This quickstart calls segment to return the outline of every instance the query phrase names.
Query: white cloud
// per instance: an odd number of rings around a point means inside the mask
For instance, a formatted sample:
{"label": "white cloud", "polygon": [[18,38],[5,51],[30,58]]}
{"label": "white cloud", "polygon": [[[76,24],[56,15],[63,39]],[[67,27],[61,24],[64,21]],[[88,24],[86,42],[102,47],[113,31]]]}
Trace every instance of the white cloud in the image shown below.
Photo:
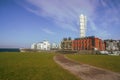
{"label": "white cloud", "polygon": [[[37,15],[42,16],[48,18],[48,17],[52,19],[55,23],[55,24],[64,29],[68,29],[69,30],[77,32],[75,31],[77,31],[77,27],[74,25],[77,25],[77,21],[79,21],[79,16],[82,12],[83,13],[89,16],[93,14],[94,12],[95,7],[94,6],[92,2],[90,1],[92,0],[86,0],[88,1],[82,0],[60,0],[62,1],[56,0],[26,0],[30,5],[31,6],[26,6],[26,9],[31,12]],[[33,9],[32,10],[31,5],[35,7],[35,9]],[[65,26],[62,25],[66,24],[65,25]]]}
{"label": "white cloud", "polygon": [[53,35],[56,33],[48,29],[43,29],[41,30],[48,34]]}
{"label": "white cloud", "polygon": [[102,38],[103,39],[107,39],[111,37],[111,34],[108,32],[104,30],[102,30],[102,31],[98,33],[98,37]]}
{"label": "white cloud", "polygon": [[92,31],[97,31],[98,30],[96,26],[96,25],[92,19],[88,18],[89,25]]}
{"label": "white cloud", "polygon": [[[110,35],[107,30],[104,30],[104,28],[106,28],[111,27],[112,23],[119,25],[120,18],[118,19],[119,16],[115,16],[118,15],[119,15],[120,10],[117,7],[116,9],[116,4],[115,6],[113,2],[112,4],[112,0],[107,1],[103,0],[68,0],[70,1],[66,0],[26,0],[27,4],[28,5],[24,6],[27,10],[37,15],[41,16],[45,18],[49,18],[53,21],[55,25],[61,27],[59,28],[70,30],[74,32],[79,32],[79,15],[82,13],[86,15],[88,19],[89,25],[87,25],[87,29],[89,29],[93,33],[95,33],[90,35],[98,35],[98,36],[104,33],[106,36],[110,36]],[[35,7],[33,9],[31,6],[31,5]],[[117,3],[116,0],[115,3]],[[119,6],[118,4],[117,6]],[[96,23],[97,22],[99,23]]]}

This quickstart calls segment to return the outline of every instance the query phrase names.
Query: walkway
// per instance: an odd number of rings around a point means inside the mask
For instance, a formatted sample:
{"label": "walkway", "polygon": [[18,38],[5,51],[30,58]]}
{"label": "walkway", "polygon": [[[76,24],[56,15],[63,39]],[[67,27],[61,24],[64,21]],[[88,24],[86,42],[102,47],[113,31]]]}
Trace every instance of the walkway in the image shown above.
{"label": "walkway", "polygon": [[120,80],[120,74],[106,70],[92,66],[85,64],[81,64],[73,61],[69,59],[63,55],[60,54],[55,56],[54,57],[55,62],[61,66],[65,69],[69,71],[73,74],[79,77],[84,80]]}

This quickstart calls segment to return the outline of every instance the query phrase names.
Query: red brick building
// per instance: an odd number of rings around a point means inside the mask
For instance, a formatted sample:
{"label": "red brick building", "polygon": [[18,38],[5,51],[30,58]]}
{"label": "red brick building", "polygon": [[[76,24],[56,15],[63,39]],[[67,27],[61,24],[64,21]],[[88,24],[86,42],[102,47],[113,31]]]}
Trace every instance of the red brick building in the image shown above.
{"label": "red brick building", "polygon": [[96,37],[92,36],[90,37],[80,38],[76,38],[76,39],[72,41],[72,50],[96,50],[94,49],[99,50],[101,50],[99,51],[105,50],[105,46],[104,42],[100,39]]}

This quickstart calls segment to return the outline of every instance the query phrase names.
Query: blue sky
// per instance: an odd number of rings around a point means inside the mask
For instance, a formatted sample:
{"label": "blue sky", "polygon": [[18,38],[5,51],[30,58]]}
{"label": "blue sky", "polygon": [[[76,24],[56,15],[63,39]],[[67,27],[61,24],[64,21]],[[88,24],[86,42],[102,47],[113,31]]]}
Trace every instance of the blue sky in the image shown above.
{"label": "blue sky", "polygon": [[0,48],[15,48],[13,47],[22,48],[20,47],[25,48],[30,47],[31,44],[35,42],[39,42],[44,40],[48,40],[51,42],[55,42],[59,43],[64,37],[72,37],[73,39],[79,37],[79,14],[83,14],[87,16],[87,31],[86,35],[89,36],[96,36],[102,39],[116,39],[116,40],[120,39],[120,0],[0,0]]}

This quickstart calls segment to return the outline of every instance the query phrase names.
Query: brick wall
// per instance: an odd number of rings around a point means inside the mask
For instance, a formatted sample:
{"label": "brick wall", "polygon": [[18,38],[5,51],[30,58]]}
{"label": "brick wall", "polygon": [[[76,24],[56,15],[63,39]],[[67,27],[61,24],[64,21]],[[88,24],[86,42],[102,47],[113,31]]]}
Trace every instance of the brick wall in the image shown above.
{"label": "brick wall", "polygon": [[72,50],[94,50],[94,48],[98,49],[99,50],[105,50],[105,45],[103,41],[101,39],[93,37],[85,37],[87,38],[82,38],[76,39],[72,41]]}

